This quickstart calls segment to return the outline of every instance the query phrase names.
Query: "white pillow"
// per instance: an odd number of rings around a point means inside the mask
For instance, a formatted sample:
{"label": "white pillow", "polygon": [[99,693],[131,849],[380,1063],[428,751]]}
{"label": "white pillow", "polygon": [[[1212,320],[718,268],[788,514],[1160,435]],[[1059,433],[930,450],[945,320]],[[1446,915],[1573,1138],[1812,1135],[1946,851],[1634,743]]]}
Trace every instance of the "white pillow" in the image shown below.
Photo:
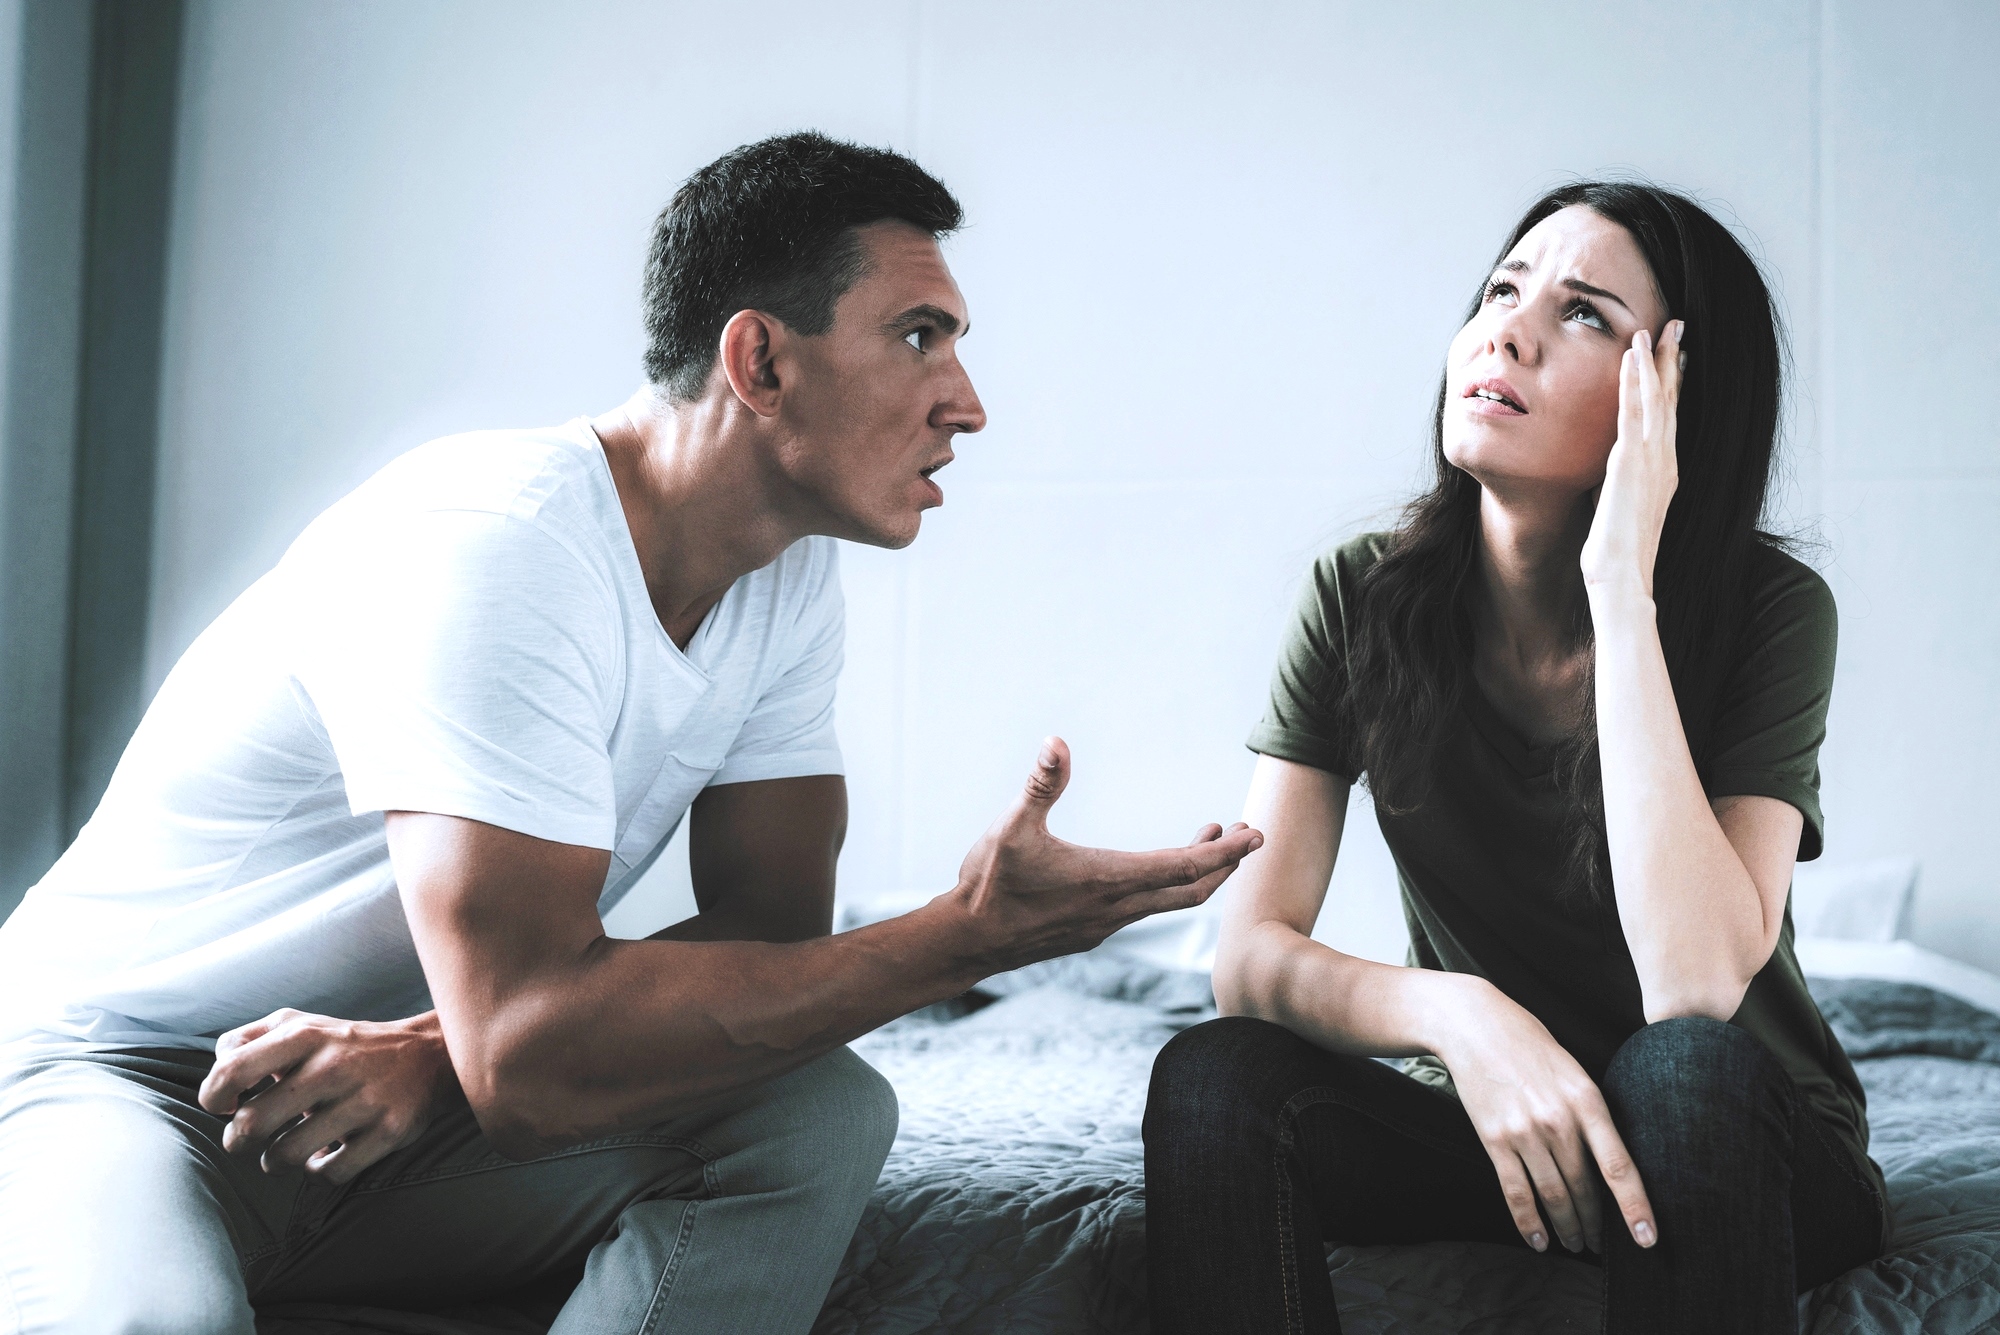
{"label": "white pillow", "polygon": [[1796,941],[1796,954],[1803,973],[1816,978],[1868,978],[1921,984],[1955,996],[2000,1015],[2000,976],[1932,952],[1906,940],[1883,942],[1801,938]]}
{"label": "white pillow", "polygon": [[1918,862],[1908,858],[1884,858],[1858,862],[1803,863],[1796,866],[1792,887],[1791,909],[1796,936],[1855,941],[1888,942],[1908,936],[1910,915],[1918,874]]}

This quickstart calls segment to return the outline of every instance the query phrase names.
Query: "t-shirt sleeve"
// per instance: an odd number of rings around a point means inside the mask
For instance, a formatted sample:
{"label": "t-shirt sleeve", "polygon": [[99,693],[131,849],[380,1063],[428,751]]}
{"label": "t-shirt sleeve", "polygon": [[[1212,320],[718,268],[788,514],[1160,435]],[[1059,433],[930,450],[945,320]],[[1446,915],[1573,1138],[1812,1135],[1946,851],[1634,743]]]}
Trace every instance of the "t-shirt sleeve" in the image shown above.
{"label": "t-shirt sleeve", "polygon": [[608,743],[622,649],[615,607],[600,576],[567,546],[525,519],[478,511],[441,511],[412,515],[356,558],[314,611],[297,676],[328,734],[354,814],[402,809],[465,817],[555,842],[609,849],[614,843],[615,799]]}
{"label": "t-shirt sleeve", "polygon": [[1754,595],[1746,633],[1748,649],[1720,699],[1703,786],[1712,798],[1753,795],[1773,797],[1793,805],[1804,817],[1798,856],[1801,861],[1817,859],[1823,848],[1823,818],[1820,805],[1818,754],[1826,734],[1826,719],[1832,691],[1837,642],[1837,613],[1830,589],[1818,574],[1788,556],[1773,552],[1781,571]]}
{"label": "t-shirt sleeve", "polygon": [[1255,752],[1321,769],[1352,782],[1359,776],[1356,752],[1342,708],[1347,687],[1344,572],[1346,547],[1317,560],[1303,586],[1283,638],[1265,711],[1248,738],[1247,746]]}
{"label": "t-shirt sleeve", "polygon": [[835,728],[835,706],[838,683],[844,660],[844,606],[835,545],[831,539],[821,541],[806,578],[807,590],[790,641],[794,649],[790,662],[758,698],[709,786],[815,775],[839,775],[845,772]]}

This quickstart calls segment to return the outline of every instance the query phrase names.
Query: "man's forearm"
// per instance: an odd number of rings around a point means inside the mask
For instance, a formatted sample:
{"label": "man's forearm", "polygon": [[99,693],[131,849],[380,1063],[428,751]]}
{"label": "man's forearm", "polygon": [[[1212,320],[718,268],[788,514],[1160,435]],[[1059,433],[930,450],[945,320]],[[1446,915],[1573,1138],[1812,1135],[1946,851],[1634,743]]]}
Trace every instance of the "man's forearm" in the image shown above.
{"label": "man's forearm", "polygon": [[455,1067],[488,1135],[505,1154],[526,1155],[662,1120],[743,1086],[782,1074],[908,1011],[963,992],[994,966],[981,958],[963,910],[949,894],[910,914],[839,936],[786,944],[735,941],[597,940],[573,960],[544,966],[505,994],[462,980],[485,1003],[468,1009],[477,1022],[444,1021]]}
{"label": "man's forearm", "polygon": [[710,942],[768,942],[781,943],[821,938],[828,934],[827,914],[804,915],[796,922],[773,922],[769,913],[733,908],[726,903],[697,914],[651,934],[647,939],[655,941]]}
{"label": "man's forearm", "polygon": [[[1184,847],[1131,853],[1069,845],[1047,832],[1046,815],[1067,781],[1068,751],[1055,739],[1045,744],[1020,797],[968,852],[955,888],[913,913],[840,936],[788,942],[608,939],[594,907],[610,862],[606,850],[549,841],[461,818],[418,812],[389,812],[386,830],[410,928],[462,1089],[496,1148],[516,1155],[642,1126],[787,1071],[903,1013],[959,993],[990,972],[1088,948],[1148,914],[1200,905],[1263,839],[1256,830],[1209,825]],[[823,929],[831,906],[787,929],[800,937]]]}

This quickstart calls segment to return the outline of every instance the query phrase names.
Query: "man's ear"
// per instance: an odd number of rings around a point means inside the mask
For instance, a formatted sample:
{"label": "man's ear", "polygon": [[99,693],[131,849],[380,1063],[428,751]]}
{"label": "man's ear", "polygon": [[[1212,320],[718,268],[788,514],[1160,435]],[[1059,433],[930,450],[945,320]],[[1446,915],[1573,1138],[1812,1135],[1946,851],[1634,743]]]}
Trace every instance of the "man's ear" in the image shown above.
{"label": "man's ear", "polygon": [[790,333],[781,322],[762,312],[746,309],[736,313],[725,325],[719,341],[718,363],[735,395],[757,415],[769,418],[777,414],[781,390],[776,359]]}

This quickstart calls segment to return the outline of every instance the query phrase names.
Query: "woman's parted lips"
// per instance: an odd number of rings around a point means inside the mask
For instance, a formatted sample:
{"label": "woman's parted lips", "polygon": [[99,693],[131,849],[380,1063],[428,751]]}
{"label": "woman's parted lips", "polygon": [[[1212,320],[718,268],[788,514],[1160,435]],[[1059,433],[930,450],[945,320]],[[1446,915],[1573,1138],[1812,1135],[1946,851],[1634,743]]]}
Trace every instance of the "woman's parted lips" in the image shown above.
{"label": "woman's parted lips", "polygon": [[1528,411],[1520,395],[1507,381],[1497,378],[1488,378],[1469,383],[1462,393],[1462,397],[1481,401],[1510,411],[1515,414],[1526,415]]}

